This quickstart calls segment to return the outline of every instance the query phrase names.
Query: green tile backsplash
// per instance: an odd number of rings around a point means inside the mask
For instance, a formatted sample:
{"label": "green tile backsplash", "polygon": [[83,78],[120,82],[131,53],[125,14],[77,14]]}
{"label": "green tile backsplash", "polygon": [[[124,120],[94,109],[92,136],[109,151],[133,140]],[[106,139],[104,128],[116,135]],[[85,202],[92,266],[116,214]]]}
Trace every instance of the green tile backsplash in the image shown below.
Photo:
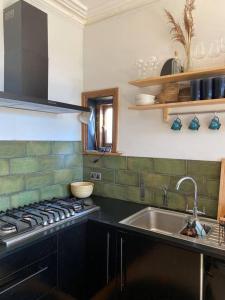
{"label": "green tile backsplash", "polygon": [[[143,203],[159,207],[162,207],[163,201],[163,196],[162,189],[165,185],[168,189],[168,208],[184,211],[188,205],[191,209],[193,205],[193,186],[191,182],[187,182],[183,183],[179,192],[175,190],[176,183],[182,176],[189,175],[194,177],[198,183],[199,197],[199,205],[200,209],[205,208],[208,216],[216,217],[219,190],[220,168],[220,162],[195,161],[155,158],[128,157],[122,156],[114,157],[106,156],[101,158],[96,164],[92,162],[98,156],[88,155],[82,156],[82,147],[81,142],[29,141],[0,141],[0,210],[5,210],[8,208],[31,203],[54,197],[61,197],[69,195],[69,184],[73,181],[86,180],[90,181],[90,171],[101,172],[102,176],[102,181],[95,181],[94,195],[96,195],[119,199],[127,201]],[[140,184],[144,184],[144,197],[141,197],[140,188]]]}
{"label": "green tile backsplash", "polygon": [[[95,158],[93,155],[85,155],[83,159],[84,171],[84,180],[90,180],[90,172],[94,171],[102,173],[102,181],[95,181],[94,194],[107,197],[116,198],[123,200],[148,204],[153,206],[162,207],[163,201],[163,194],[162,189],[165,185],[168,189],[168,207],[176,210],[185,211],[186,207],[193,208],[193,184],[190,182],[183,183],[179,192],[176,191],[175,187],[178,180],[183,176],[189,175],[196,179],[198,184],[199,196],[199,209],[205,208],[207,215],[211,217],[216,217],[218,201],[220,172],[220,162],[195,161],[155,158],[125,157],[114,157],[106,156],[101,158],[97,163],[92,163]],[[144,183],[145,196],[141,198],[140,189],[140,183]]]}
{"label": "green tile backsplash", "polygon": [[50,199],[53,197],[62,197],[69,195],[69,184],[73,181],[83,180],[83,161],[81,147],[81,142],[31,141],[0,141],[0,210],[5,210],[8,208],[31,203],[46,199]]}

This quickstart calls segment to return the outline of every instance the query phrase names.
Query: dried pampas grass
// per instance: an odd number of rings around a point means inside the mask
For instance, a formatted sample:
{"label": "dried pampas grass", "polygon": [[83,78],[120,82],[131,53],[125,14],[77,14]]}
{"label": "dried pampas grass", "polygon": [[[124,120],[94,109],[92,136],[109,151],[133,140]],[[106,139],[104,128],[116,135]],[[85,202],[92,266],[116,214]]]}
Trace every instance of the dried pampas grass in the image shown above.
{"label": "dried pampas grass", "polygon": [[192,39],[194,36],[194,26],[193,11],[195,8],[195,0],[186,0],[186,3],[184,9],[184,29],[186,30],[183,30],[179,22],[176,21],[173,16],[169,11],[165,9],[165,12],[171,26],[171,30],[170,31],[172,38],[172,40],[176,41],[182,44],[185,50],[187,61],[186,69],[187,71],[190,67],[190,59],[191,45]]}

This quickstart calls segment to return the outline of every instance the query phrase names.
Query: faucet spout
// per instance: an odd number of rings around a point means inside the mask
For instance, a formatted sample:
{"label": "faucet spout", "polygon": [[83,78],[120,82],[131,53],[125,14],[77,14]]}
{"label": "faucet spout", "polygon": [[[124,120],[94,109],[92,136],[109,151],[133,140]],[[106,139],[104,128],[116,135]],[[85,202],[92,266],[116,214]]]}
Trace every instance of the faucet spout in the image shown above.
{"label": "faucet spout", "polygon": [[186,176],[186,177],[181,178],[177,183],[176,186],[176,190],[179,190],[180,186],[184,181],[188,180],[192,182],[194,186],[194,203],[193,214],[195,219],[197,219],[198,215],[198,190],[196,181],[191,177]]}

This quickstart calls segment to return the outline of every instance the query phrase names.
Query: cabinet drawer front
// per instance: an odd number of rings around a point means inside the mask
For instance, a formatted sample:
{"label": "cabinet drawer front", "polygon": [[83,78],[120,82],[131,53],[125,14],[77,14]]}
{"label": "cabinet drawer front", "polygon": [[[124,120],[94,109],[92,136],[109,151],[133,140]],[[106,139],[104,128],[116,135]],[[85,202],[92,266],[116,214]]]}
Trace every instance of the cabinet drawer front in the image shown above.
{"label": "cabinet drawer front", "polygon": [[10,275],[11,274],[16,272],[20,269],[24,268],[24,267],[33,263],[36,261],[41,259],[57,250],[57,236],[50,238],[33,244],[23,249],[21,249],[12,254],[9,255],[1,259],[0,270],[0,280],[5,277]]}
{"label": "cabinet drawer front", "polygon": [[45,259],[19,271],[12,275],[4,278],[0,280],[0,299],[3,300],[34,300],[49,293],[56,285],[57,281],[57,255],[53,254]]}

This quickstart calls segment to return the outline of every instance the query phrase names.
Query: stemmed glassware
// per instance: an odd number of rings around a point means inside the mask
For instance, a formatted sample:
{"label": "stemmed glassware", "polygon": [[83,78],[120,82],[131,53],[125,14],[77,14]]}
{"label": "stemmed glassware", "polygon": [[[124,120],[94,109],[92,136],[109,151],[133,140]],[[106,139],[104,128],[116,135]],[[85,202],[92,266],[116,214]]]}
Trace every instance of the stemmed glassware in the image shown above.
{"label": "stemmed glassware", "polygon": [[135,63],[135,67],[137,71],[138,78],[141,79],[151,76],[156,75],[156,72],[158,68],[159,64],[159,59],[155,56],[153,56],[148,59],[149,60],[138,59]]}

